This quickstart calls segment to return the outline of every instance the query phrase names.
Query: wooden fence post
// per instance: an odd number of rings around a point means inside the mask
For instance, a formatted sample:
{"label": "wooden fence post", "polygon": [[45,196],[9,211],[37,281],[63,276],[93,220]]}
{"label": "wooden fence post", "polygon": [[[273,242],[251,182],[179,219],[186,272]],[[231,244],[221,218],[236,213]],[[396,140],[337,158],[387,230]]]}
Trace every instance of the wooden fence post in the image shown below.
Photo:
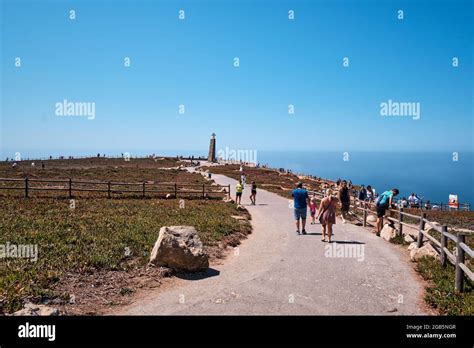
{"label": "wooden fence post", "polygon": [[73,198],[72,197],[72,180],[73,179],[69,178],[69,199]]}
{"label": "wooden fence post", "polygon": [[228,186],[228,199],[231,199],[230,187],[230,183]]}
{"label": "wooden fence post", "polygon": [[419,249],[422,245],[423,241],[423,234],[422,232],[425,228],[425,223],[424,219],[426,218],[426,213],[422,213],[420,219],[419,231],[418,235],[417,246]]}
{"label": "wooden fence post", "polygon": [[449,231],[448,230],[447,226],[442,226],[441,238],[441,242],[440,259],[442,267],[446,267],[447,263],[447,255],[444,249],[445,247],[447,248],[448,237],[444,233]]}
{"label": "wooden fence post", "polygon": [[25,198],[28,198],[29,185],[28,181],[30,180],[27,178],[25,178]]}
{"label": "wooden fence post", "polygon": [[178,184],[174,183],[174,195],[176,199],[177,197],[177,185]]}
{"label": "wooden fence post", "polygon": [[203,184],[202,187],[202,196],[204,199],[205,195],[205,184]]}
{"label": "wooden fence post", "polygon": [[143,182],[143,187],[142,194],[144,198],[145,196],[146,186],[146,182]]}
{"label": "wooden fence post", "polygon": [[363,211],[363,227],[366,227],[367,223],[367,207],[366,209],[365,205],[363,205],[364,210]]}
{"label": "wooden fence post", "polygon": [[465,259],[464,252],[460,245],[461,243],[465,243],[465,235],[459,233],[457,236],[457,240],[456,244],[457,252],[455,270],[455,290],[459,292],[463,292],[463,271],[460,266],[461,263],[464,263]]}
{"label": "wooden fence post", "polygon": [[111,183],[109,180],[108,185],[108,197],[110,200],[111,196]]}
{"label": "wooden fence post", "polygon": [[404,219],[403,210],[403,209],[400,205],[398,211],[399,216],[398,223],[398,235],[402,236],[403,234],[403,227],[402,223]]}

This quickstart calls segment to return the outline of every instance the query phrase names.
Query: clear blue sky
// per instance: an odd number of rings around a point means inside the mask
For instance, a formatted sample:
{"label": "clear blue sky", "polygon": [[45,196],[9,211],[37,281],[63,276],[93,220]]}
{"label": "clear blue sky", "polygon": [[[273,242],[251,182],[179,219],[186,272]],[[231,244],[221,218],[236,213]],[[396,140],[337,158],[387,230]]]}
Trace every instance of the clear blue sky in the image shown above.
{"label": "clear blue sky", "polygon": [[[0,144],[4,155],[17,151],[59,150],[89,153],[93,151],[133,152],[141,149],[164,150],[206,150],[210,133],[218,133],[218,148],[255,149],[372,151],[377,150],[422,150],[464,151],[473,149],[473,1],[261,1],[142,1],[23,1],[1,0],[1,81],[2,95]],[[389,100],[421,103],[421,119],[417,121],[403,117],[383,118],[379,113],[379,104]],[[83,117],[57,117],[54,104],[63,100],[96,102],[96,116],[93,121]],[[131,67],[125,68],[122,63],[125,56],[131,57]],[[350,57],[350,67],[342,67],[342,57]],[[178,20],[179,9],[185,9],[186,20]],[[452,57],[459,57],[459,68],[452,68]],[[295,104],[295,115],[288,115],[288,104]],[[233,57],[240,57],[240,68],[233,67]],[[70,9],[76,10],[76,21],[68,18]],[[397,20],[398,9],[404,10],[404,21]],[[288,21],[289,9],[295,10],[295,20]],[[22,68],[15,68],[15,57],[21,57]],[[179,104],[185,104],[185,115],[178,114]]]}

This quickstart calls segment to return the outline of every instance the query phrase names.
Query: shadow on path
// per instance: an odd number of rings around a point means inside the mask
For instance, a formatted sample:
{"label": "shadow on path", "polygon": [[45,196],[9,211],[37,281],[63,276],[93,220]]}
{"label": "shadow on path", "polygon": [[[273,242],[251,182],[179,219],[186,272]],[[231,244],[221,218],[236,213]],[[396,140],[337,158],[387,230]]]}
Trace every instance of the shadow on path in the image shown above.
{"label": "shadow on path", "polygon": [[207,270],[203,272],[189,273],[179,273],[175,276],[178,278],[186,280],[200,280],[213,277],[218,275],[221,273],[217,270],[212,268],[208,268]]}

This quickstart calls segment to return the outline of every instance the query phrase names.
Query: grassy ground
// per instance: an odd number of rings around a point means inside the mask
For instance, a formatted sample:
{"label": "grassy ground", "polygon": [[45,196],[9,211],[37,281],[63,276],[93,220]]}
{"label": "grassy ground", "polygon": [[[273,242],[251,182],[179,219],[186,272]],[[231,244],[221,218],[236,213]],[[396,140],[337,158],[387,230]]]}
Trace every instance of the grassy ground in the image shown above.
{"label": "grassy ground", "polygon": [[[263,168],[245,167],[245,173],[247,177],[247,183],[249,184],[253,181],[255,181],[258,187],[280,195],[286,198],[291,198],[291,192],[295,187],[298,181],[302,181],[307,189],[314,190],[319,190],[324,182],[313,179],[300,179],[297,175],[285,173],[280,173],[276,170]],[[222,166],[203,167],[203,170],[208,170],[212,173],[225,175],[234,179],[239,180],[242,173],[239,171],[240,167],[239,165],[226,165]]]}
{"label": "grassy ground", "polygon": [[87,273],[99,269],[103,269],[119,271],[127,269],[127,258],[124,251],[128,247],[139,264],[145,266],[152,247],[157,238],[160,227],[168,225],[191,225],[196,227],[205,246],[212,246],[232,233],[241,232],[241,224],[230,215],[240,215],[235,206],[216,201],[201,201],[195,200],[185,201],[184,208],[180,208],[178,200],[127,199],[109,200],[105,199],[89,200],[77,200],[75,210],[69,209],[69,201],[53,199],[21,199],[0,200],[0,244],[38,244],[39,258],[37,262],[21,259],[6,259],[0,262],[0,296],[5,298],[4,305],[9,312],[20,308],[22,298],[29,296],[54,296],[48,289],[65,274],[71,272]]}
{"label": "grassy ground", "polygon": [[[220,199],[193,200],[142,198],[137,199],[76,197],[72,208],[70,200],[65,198],[26,198],[12,196],[4,197],[0,201],[0,244],[38,244],[39,259],[35,262],[26,259],[12,258],[0,259],[0,308],[9,313],[20,308],[24,299],[58,298],[69,299],[69,294],[64,292],[65,286],[56,286],[77,275],[86,277],[96,275],[88,284],[80,283],[76,289],[66,289],[78,293],[87,292],[79,287],[89,287],[101,277],[109,278],[110,274],[122,274],[123,284],[113,284],[121,296],[126,296],[133,292],[132,286],[126,283],[127,274],[138,269],[143,273],[160,228],[169,225],[190,225],[195,226],[209,254],[220,256],[219,251],[226,245],[238,244],[238,239],[250,232],[251,228],[249,222],[236,220],[231,216],[240,215],[249,218],[248,212],[237,210],[235,205],[225,203]],[[76,160],[71,163],[51,163],[44,169],[28,166],[13,169],[8,166],[0,166],[0,177],[21,177],[26,174],[46,178],[58,177],[63,178],[72,175],[76,178],[84,178],[127,181],[142,179],[166,180],[184,182],[204,182],[203,176],[176,169],[162,169],[161,163],[150,160],[143,161],[137,167],[122,160],[107,161],[111,166],[89,161]]]}
{"label": "grassy ground", "polygon": [[433,307],[440,311],[440,313],[448,315],[474,315],[474,295],[472,282],[465,280],[464,293],[457,293],[454,289],[454,276],[455,274],[453,265],[448,264],[446,268],[443,268],[438,261],[432,258],[424,257],[417,264],[417,270],[422,276],[426,280],[430,283],[426,290],[425,301]]}

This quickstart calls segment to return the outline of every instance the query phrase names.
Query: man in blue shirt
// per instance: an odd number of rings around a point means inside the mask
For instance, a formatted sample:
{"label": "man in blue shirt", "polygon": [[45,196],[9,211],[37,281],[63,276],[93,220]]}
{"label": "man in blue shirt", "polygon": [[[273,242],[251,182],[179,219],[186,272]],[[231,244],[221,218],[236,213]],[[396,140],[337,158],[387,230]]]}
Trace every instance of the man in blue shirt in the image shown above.
{"label": "man in blue shirt", "polygon": [[394,189],[387,191],[383,192],[381,196],[377,198],[376,204],[377,218],[377,236],[380,236],[380,232],[383,226],[383,218],[385,214],[386,210],[393,207],[393,197],[397,196],[399,192],[399,190],[395,188]]}
{"label": "man in blue shirt", "polygon": [[302,182],[298,182],[297,188],[293,190],[292,195],[294,202],[294,217],[296,221],[296,226],[297,230],[296,232],[299,236],[300,232],[300,218],[302,223],[302,234],[306,234],[305,226],[306,222],[307,211],[307,207],[310,203],[309,196],[307,190],[302,187],[303,186]]}

